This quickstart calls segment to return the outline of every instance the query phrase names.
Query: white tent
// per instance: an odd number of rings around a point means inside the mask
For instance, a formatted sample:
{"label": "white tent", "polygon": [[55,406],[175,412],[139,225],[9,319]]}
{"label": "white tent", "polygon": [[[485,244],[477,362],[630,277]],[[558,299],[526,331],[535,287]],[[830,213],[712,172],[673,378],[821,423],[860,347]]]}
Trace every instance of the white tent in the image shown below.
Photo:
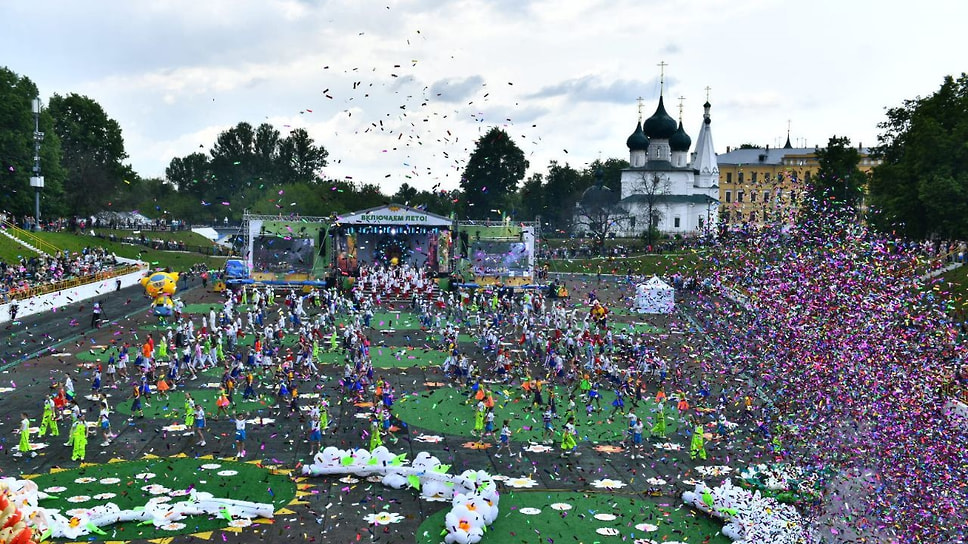
{"label": "white tent", "polygon": [[646,282],[636,286],[635,303],[633,310],[639,313],[662,314],[671,313],[675,307],[674,294],[674,289],[657,277],[654,276]]}

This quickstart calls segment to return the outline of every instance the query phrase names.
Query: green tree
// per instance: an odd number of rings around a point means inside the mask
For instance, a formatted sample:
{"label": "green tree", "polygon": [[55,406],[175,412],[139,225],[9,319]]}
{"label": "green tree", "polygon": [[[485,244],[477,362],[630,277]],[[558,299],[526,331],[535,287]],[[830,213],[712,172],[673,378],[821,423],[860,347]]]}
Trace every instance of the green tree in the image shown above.
{"label": "green tree", "polygon": [[464,171],[461,181],[465,217],[472,219],[496,218],[501,214],[496,214],[490,210],[500,210],[505,213],[510,196],[516,191],[518,183],[522,180],[529,165],[522,151],[510,138],[506,132],[498,127],[494,127],[477,140],[475,149],[471,154]]}
{"label": "green tree", "polygon": [[209,159],[207,155],[196,152],[182,158],[177,157],[172,159],[166,170],[166,179],[180,194],[190,195],[199,199],[211,199],[214,192],[213,178]]}
{"label": "green tree", "polygon": [[543,188],[544,178],[541,173],[533,173],[522,185],[519,191],[519,198],[520,206],[519,215],[523,220],[532,221],[545,213],[544,186]]}
{"label": "green tree", "polygon": [[928,97],[905,100],[901,106],[888,109],[887,119],[877,126],[883,131],[879,136],[875,155],[884,161],[874,169],[870,185],[871,222],[879,228],[918,238],[936,235],[959,238],[968,237],[968,222],[951,219],[963,215],[964,197],[968,192],[968,76],[963,72],[957,79],[947,75],[938,91]]}
{"label": "green tree", "polygon": [[[16,216],[32,216],[34,212],[34,193],[29,184],[34,164],[34,132],[35,126],[31,103],[38,95],[38,88],[29,78],[19,75],[4,67],[0,67],[0,192],[3,196],[0,209]],[[53,122],[48,109],[43,109],[40,118],[40,131],[45,133],[41,146],[41,173],[45,179],[45,187],[41,193],[41,215],[47,217],[59,216],[65,212],[62,183],[66,173],[61,165],[61,150],[60,141],[53,129]]]}
{"label": "green tree", "polygon": [[[247,194],[246,189],[251,189],[262,162],[256,160],[256,135],[252,125],[246,122],[240,122],[234,127],[220,133],[210,152],[213,178],[213,189],[212,198],[216,200],[234,202],[244,207]],[[257,189],[262,183],[255,183]]]}
{"label": "green tree", "polygon": [[285,138],[278,142],[278,160],[282,175],[282,179],[288,182],[317,182],[321,171],[327,164],[328,151],[322,146],[317,146],[304,129],[299,128],[294,130]]}
{"label": "green tree", "polygon": [[[833,136],[829,140],[826,147],[816,152],[819,168],[808,189],[808,195],[818,202],[825,201],[837,210],[842,210],[848,213],[855,213],[867,184],[867,176],[858,168],[861,158],[859,150],[851,145],[849,138]],[[808,205],[803,210],[811,209]]]}
{"label": "green tree", "polygon": [[50,99],[48,108],[53,121],[53,128],[60,140],[62,152],[62,164],[67,172],[63,186],[68,213],[79,215],[92,214],[104,210],[117,194],[125,176],[130,171],[122,162],[127,156],[120,126],[116,121],[110,118],[99,104],[91,98],[73,93],[63,96],[56,94]]}
{"label": "green tree", "polygon": [[585,186],[580,172],[576,170],[567,164],[561,165],[556,161],[551,161],[545,179],[544,191],[545,199],[545,208],[542,213],[543,221],[549,223],[552,229],[567,232],[571,230],[575,214],[575,206]]}
{"label": "green tree", "polygon": [[419,193],[419,191],[405,182],[400,186],[398,190],[391,198],[392,202],[411,206],[416,206],[416,198]]}

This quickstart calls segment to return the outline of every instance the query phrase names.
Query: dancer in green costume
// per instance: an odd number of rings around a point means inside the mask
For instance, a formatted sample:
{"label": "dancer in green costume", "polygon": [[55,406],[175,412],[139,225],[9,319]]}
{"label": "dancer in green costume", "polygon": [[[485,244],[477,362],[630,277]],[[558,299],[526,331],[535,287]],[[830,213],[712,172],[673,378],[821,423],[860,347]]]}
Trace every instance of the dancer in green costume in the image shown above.
{"label": "dancer in green costume", "polygon": [[695,427],[692,436],[690,448],[690,457],[693,461],[698,457],[700,460],[707,460],[707,454],[704,445],[704,429],[701,423],[697,420],[695,423]]}
{"label": "dancer in green costume", "polygon": [[20,441],[18,446],[18,450],[15,455],[19,457],[30,452],[34,455],[37,455],[31,451],[29,440],[30,425],[30,421],[27,414],[25,412],[21,414],[22,418],[20,430]]}
{"label": "dancer in green costume", "polygon": [[667,432],[666,423],[666,417],[664,408],[664,404],[660,402],[657,406],[657,413],[656,422],[651,431],[652,435],[655,436],[666,437]]}
{"label": "dancer in green costume", "polygon": [[577,434],[574,423],[574,418],[569,418],[563,430],[562,439],[560,446],[562,450],[562,455],[564,456],[572,454],[577,447],[576,434]]}
{"label": "dancer in green costume", "polygon": [[186,392],[185,395],[185,402],[184,406],[185,410],[185,418],[184,423],[186,427],[190,430],[194,427],[195,419],[195,404],[190,394]]}
{"label": "dancer in green costume", "polygon": [[44,402],[42,419],[39,432],[39,436],[44,437],[49,429],[52,437],[59,436],[59,430],[54,415],[55,406],[52,393]]}
{"label": "dancer in green costume", "polygon": [[157,355],[156,360],[161,361],[167,361],[168,357],[168,345],[164,334],[161,334],[157,348]]}
{"label": "dancer in green costume", "polygon": [[84,461],[86,456],[87,434],[87,426],[83,419],[77,419],[72,423],[71,436],[71,440],[73,444],[72,458],[71,459],[75,461]]}
{"label": "dancer in green costume", "polygon": [[377,448],[383,445],[382,440],[381,433],[380,424],[378,419],[375,418],[371,420],[370,429],[370,434],[369,451],[373,451]]}

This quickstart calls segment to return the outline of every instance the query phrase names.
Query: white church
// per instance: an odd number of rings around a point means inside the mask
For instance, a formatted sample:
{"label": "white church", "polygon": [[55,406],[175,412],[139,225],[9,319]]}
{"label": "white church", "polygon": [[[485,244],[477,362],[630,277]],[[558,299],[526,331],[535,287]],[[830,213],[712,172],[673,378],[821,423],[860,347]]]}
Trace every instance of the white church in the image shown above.
{"label": "white church", "polygon": [[628,218],[618,223],[615,234],[619,236],[636,236],[647,230],[651,207],[651,223],[663,234],[688,236],[705,235],[716,235],[719,198],[719,171],[711,133],[710,105],[708,99],[704,106],[703,120],[694,150],[690,155],[691,139],[683,128],[681,117],[678,123],[666,112],[661,92],[658,105],[654,114],[643,122],[639,121],[626,143],[630,154],[630,167],[622,171],[620,199],[617,204]]}

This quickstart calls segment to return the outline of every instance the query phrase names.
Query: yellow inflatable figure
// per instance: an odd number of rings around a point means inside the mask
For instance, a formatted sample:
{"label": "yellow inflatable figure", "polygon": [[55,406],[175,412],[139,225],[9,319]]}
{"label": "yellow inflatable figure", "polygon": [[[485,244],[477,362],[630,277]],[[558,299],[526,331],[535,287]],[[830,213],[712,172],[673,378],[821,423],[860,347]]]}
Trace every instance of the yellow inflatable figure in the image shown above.
{"label": "yellow inflatable figure", "polygon": [[170,272],[158,271],[149,274],[142,278],[140,282],[144,289],[146,294],[153,299],[152,306],[154,314],[160,316],[171,316],[174,310],[174,304],[171,298],[177,290],[177,283],[179,278],[179,274]]}

